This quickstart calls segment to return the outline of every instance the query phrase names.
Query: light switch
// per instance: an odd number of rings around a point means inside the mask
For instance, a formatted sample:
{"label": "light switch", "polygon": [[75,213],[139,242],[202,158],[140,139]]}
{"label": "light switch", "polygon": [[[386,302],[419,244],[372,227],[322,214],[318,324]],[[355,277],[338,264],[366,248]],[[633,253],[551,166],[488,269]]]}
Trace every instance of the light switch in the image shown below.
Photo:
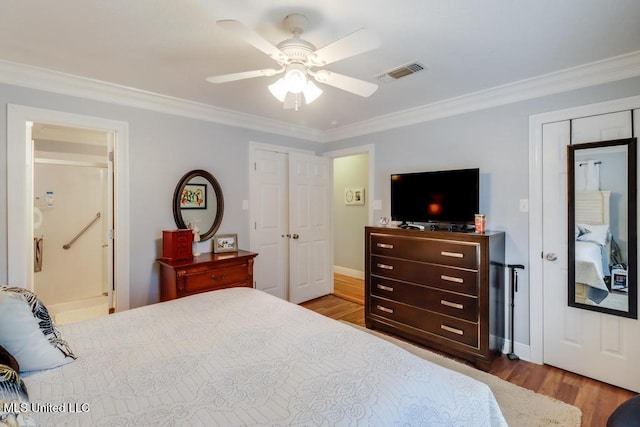
{"label": "light switch", "polygon": [[520,199],[519,202],[519,211],[522,212],[528,212],[529,210],[529,203],[528,199]]}

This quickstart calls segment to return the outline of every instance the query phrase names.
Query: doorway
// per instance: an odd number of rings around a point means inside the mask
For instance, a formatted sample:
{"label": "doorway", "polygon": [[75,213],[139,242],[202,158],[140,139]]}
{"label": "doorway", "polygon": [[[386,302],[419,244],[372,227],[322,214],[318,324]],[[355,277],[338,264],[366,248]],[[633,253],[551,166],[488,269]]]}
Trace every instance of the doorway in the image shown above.
{"label": "doorway", "polygon": [[[57,192],[35,187],[37,170],[42,164],[48,167],[63,166],[81,167],[91,171],[113,197],[100,208],[100,221],[108,223],[109,227],[99,227],[96,220],[91,226],[98,212],[93,212],[75,233],[88,226],[87,231],[96,230],[103,239],[99,251],[105,256],[111,256],[110,268],[95,267],[98,276],[107,280],[99,280],[101,288],[106,283],[107,297],[111,291],[112,302],[106,305],[117,311],[129,309],[129,211],[128,124],[100,118],[9,104],[7,130],[7,183],[12,195],[7,203],[8,245],[8,285],[36,290],[35,275],[41,261],[46,262],[47,253],[42,252],[43,246],[38,247],[36,237],[39,237],[35,225],[42,227],[47,208],[54,208],[61,200],[56,197],[65,192],[64,186]],[[37,155],[32,137],[34,129],[44,125],[54,129],[72,128],[85,132],[102,134],[107,140],[106,169],[102,162],[90,162],[78,158],[74,160],[54,159]],[[78,238],[71,246],[87,241],[85,235]],[[113,173],[104,173],[105,169],[109,170],[111,164]],[[61,153],[47,157],[60,157]],[[76,236],[64,237],[72,240]],[[58,295],[57,289],[51,294]],[[79,292],[71,292],[77,297]]]}
{"label": "doorway", "polygon": [[324,153],[326,157],[333,159],[333,207],[332,212],[334,227],[333,236],[334,295],[364,305],[364,227],[373,224],[373,182],[374,148],[372,144]]}
{"label": "doorway", "polygon": [[112,150],[110,132],[38,123],[34,123],[32,129],[33,150],[34,238],[34,291],[47,307],[54,321],[58,325],[108,314],[113,308],[113,255],[109,241],[109,232],[112,228],[113,184],[112,168],[107,154]]}

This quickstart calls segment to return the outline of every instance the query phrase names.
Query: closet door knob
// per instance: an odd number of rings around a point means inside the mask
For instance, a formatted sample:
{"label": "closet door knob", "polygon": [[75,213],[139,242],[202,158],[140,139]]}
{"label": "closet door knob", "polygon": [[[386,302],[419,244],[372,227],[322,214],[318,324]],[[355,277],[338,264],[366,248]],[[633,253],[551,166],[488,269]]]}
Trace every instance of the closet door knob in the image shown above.
{"label": "closet door knob", "polygon": [[298,239],[299,237],[299,235],[297,234],[293,234],[291,237],[294,239]]}
{"label": "closet door knob", "polygon": [[557,255],[554,253],[547,253],[545,257],[548,261],[556,261],[557,259]]}

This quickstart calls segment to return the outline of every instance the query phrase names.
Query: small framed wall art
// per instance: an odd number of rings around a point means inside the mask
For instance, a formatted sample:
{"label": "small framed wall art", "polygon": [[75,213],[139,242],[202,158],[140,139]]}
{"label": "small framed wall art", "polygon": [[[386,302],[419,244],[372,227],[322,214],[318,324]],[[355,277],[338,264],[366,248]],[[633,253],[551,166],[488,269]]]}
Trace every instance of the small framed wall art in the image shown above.
{"label": "small framed wall art", "polygon": [[345,205],[364,205],[365,201],[364,200],[364,188],[360,187],[356,188],[345,188],[344,197]]}
{"label": "small framed wall art", "polygon": [[238,251],[237,240],[237,234],[221,234],[213,236],[213,249],[214,253],[236,252]]}

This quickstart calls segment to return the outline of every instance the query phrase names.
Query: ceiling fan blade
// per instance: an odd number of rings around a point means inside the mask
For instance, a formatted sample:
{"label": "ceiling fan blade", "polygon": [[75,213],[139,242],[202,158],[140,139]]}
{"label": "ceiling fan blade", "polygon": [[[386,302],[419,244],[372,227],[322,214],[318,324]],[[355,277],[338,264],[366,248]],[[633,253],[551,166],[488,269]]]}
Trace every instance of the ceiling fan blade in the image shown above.
{"label": "ceiling fan blade", "polygon": [[284,53],[257,33],[238,21],[234,20],[220,20],[216,22],[222,28],[268,55],[277,61],[279,61],[287,57]]}
{"label": "ceiling fan blade", "polygon": [[267,76],[272,76],[279,73],[284,70],[266,69],[261,70],[257,70],[242,72],[213,76],[206,78],[207,81],[211,83],[223,83],[245,79]]}
{"label": "ceiling fan blade", "polygon": [[381,44],[378,36],[369,30],[362,28],[342,38],[337,40],[322,48],[318,49],[315,53],[315,59],[320,66],[328,64],[353,56],[378,48]]}
{"label": "ceiling fan blade", "polygon": [[374,93],[378,88],[379,85],[326,70],[321,70],[314,74],[314,77],[317,81],[358,95],[364,97],[368,97]]}

